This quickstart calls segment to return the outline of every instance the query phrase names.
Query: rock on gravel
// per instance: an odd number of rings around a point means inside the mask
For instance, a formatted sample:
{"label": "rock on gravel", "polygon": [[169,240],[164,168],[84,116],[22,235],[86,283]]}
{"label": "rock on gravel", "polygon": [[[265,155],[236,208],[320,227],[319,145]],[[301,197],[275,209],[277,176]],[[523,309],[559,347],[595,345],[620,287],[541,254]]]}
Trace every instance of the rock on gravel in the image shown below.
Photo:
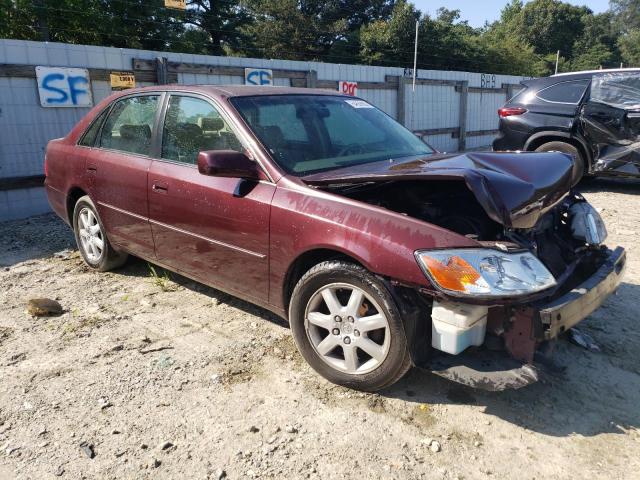
{"label": "rock on gravel", "polygon": [[36,298],[28,300],[27,305],[27,312],[31,315],[36,317],[43,316],[51,316],[60,315],[64,312],[60,303],[54,300],[46,298]]}

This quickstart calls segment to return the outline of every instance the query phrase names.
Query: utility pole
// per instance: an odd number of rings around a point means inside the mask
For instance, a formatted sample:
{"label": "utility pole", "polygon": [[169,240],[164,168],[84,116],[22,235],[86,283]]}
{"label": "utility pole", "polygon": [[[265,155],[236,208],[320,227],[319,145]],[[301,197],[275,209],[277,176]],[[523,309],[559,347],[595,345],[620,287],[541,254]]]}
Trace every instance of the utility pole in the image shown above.
{"label": "utility pole", "polygon": [[415,94],[416,77],[417,73],[417,56],[418,42],[419,22],[420,21],[416,20],[415,35],[414,55],[413,74],[413,82],[412,89]]}
{"label": "utility pole", "polygon": [[555,67],[555,74],[559,73],[558,72],[559,58],[560,54],[560,50],[558,50],[557,53]]}
{"label": "utility pole", "polygon": [[33,0],[33,6],[36,12],[38,30],[40,31],[41,36],[41,40],[46,42],[50,41],[49,34],[47,19],[47,14],[46,9],[44,4],[44,0]]}

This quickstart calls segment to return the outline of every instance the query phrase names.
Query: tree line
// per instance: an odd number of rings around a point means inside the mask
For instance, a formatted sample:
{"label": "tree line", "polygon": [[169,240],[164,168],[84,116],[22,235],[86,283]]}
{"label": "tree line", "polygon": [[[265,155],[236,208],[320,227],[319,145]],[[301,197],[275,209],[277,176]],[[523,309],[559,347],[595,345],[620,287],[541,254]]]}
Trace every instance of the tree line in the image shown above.
{"label": "tree line", "polygon": [[611,0],[608,12],[596,14],[586,6],[576,6],[557,0],[512,0],[503,7],[499,20],[475,29],[461,18],[461,11],[441,8],[433,15],[423,13],[407,0],[187,0],[187,10],[166,8],[164,0],[0,0],[0,37],[214,55],[238,56],[408,67],[413,65],[415,30],[418,21],[418,68],[441,69],[537,76],[553,73],[558,49],[560,53],[559,71],[567,71],[624,66],[640,66],[640,0]]}

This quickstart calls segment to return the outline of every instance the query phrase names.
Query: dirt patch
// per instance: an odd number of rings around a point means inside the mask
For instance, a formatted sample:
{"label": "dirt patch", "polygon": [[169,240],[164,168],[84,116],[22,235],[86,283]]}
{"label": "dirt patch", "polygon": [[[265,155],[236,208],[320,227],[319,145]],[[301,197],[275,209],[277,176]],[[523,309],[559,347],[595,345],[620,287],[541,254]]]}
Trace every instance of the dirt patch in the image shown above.
{"label": "dirt patch", "polygon": [[[640,332],[636,324],[640,295],[640,183],[596,181],[585,186],[585,194],[602,213],[609,229],[609,244],[626,246],[629,258],[627,276],[619,292],[581,326],[601,347],[601,353],[589,352],[561,339],[555,357],[567,370],[519,391],[492,393],[468,390],[417,369],[396,385],[378,394],[361,393],[330,384],[316,375],[298,354],[286,324],[263,310],[210,288],[156,268],[155,276],[146,262],[133,260],[116,272],[101,274],[84,267],[74,248],[70,229],[51,215],[0,225],[0,479],[51,478],[219,478],[223,470],[228,478],[353,478],[355,471],[360,478],[437,479],[634,478],[640,467]],[[52,298],[62,303],[62,316],[34,319],[24,311],[29,298]]]}

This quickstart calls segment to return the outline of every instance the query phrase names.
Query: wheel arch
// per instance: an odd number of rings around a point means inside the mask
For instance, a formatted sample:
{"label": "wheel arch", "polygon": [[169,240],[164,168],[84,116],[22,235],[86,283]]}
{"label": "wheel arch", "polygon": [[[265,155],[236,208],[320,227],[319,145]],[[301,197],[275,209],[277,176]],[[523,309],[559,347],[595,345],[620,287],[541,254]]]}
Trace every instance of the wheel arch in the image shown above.
{"label": "wheel arch", "polygon": [[87,194],[83,189],[77,186],[72,186],[69,190],[67,194],[66,205],[66,211],[68,220],[70,225],[73,225],[73,217],[74,209],[76,204],[79,199]]}
{"label": "wheel arch", "polygon": [[545,131],[541,132],[538,132],[531,136],[525,144],[524,149],[527,151],[535,151],[540,146],[546,143],[558,141],[570,144],[578,149],[586,163],[588,171],[591,171],[592,161],[592,157],[589,149],[585,141],[578,137],[565,132],[557,131]]}
{"label": "wheel arch", "polygon": [[284,279],[282,291],[282,299],[285,313],[288,317],[289,304],[295,286],[303,275],[314,266],[322,262],[332,260],[342,260],[351,262],[361,266],[370,271],[361,259],[358,258],[350,252],[346,252],[336,247],[315,247],[307,250],[299,254],[291,263],[287,269]]}

